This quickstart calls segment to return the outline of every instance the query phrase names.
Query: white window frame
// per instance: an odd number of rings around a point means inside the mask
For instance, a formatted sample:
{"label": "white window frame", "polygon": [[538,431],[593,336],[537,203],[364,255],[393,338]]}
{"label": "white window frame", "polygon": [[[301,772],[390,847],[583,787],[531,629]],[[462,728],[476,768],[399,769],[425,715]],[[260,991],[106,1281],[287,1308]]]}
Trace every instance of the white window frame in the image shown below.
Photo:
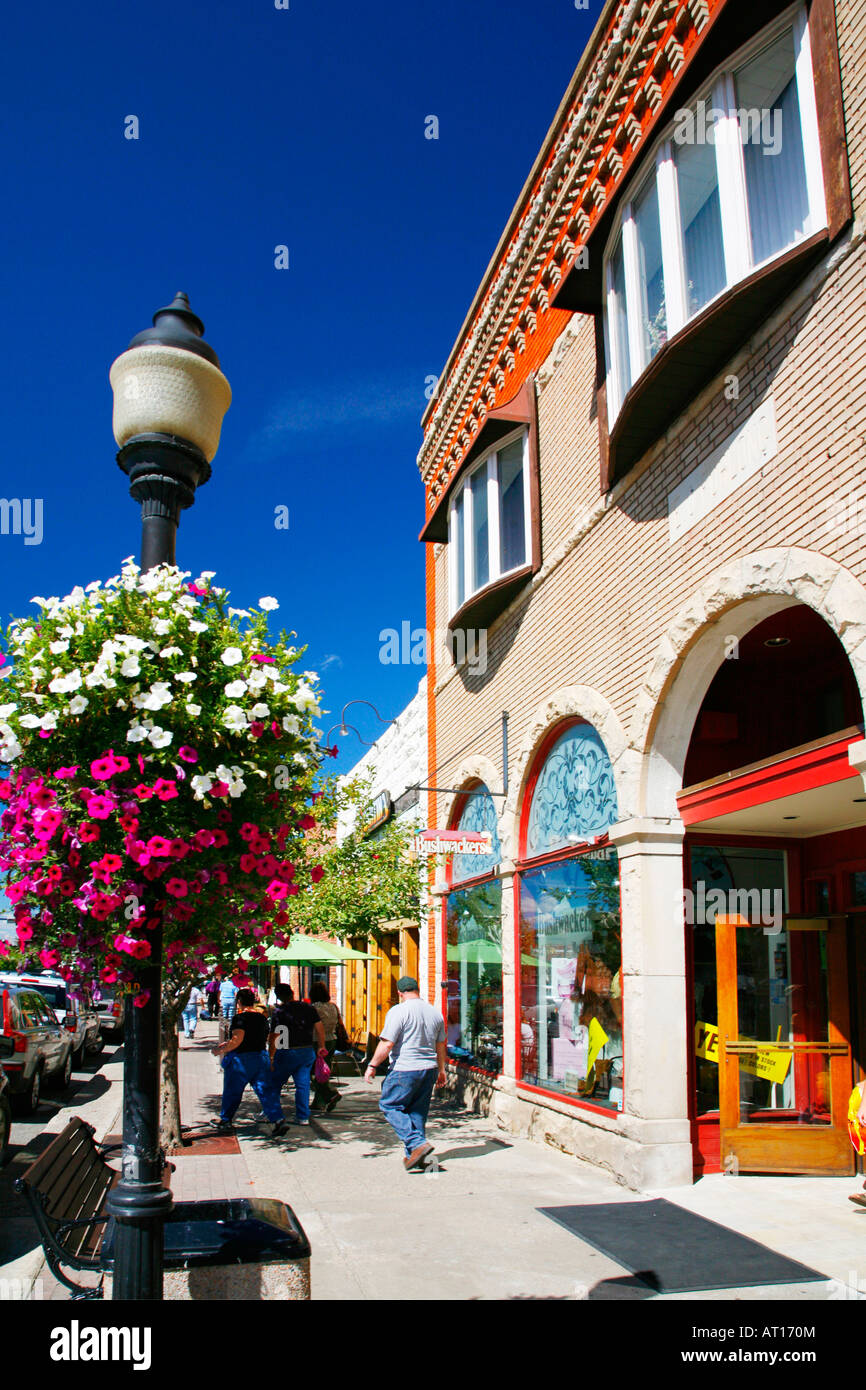
{"label": "white window frame", "polygon": [[[448,599],[449,616],[453,616],[469,599],[489,588],[495,582],[526,567],[532,560],[531,496],[529,470],[529,431],[525,425],[521,425],[501,439],[470,468],[455,489],[449,503],[449,528]],[[498,454],[521,436],[523,441],[522,471],[524,510],[524,561],[508,570],[501,569],[500,496],[498,473]],[[488,579],[483,585],[475,586],[474,579],[473,514],[473,492],[469,482],[483,470],[486,474],[488,513]],[[458,498],[463,495],[463,545],[464,553],[463,598],[457,602],[457,576],[458,548],[455,536]]]}
{"label": "white window frame", "polygon": [[[690,315],[675,161],[671,141],[674,122],[656,140],[650,158],[650,172],[645,171],[611,227],[604,255],[604,303],[603,316],[608,418],[609,428],[614,425],[628,391],[650,364],[645,353],[641,320],[642,293],[633,205],[652,177],[657,183],[668,341],[730,288],[828,225],[809,29],[805,6],[799,0],[727,60],[691,100],[688,109],[697,110],[700,101],[717,112],[713,122],[726,283],[714,297]],[[804,235],[762,262],[752,262],[744,161],[738,123],[734,73],[788,30],[793,30],[795,69],[809,211]],[[631,381],[626,379],[617,345],[617,333],[610,315],[617,312],[611,261],[621,236],[622,242]]]}

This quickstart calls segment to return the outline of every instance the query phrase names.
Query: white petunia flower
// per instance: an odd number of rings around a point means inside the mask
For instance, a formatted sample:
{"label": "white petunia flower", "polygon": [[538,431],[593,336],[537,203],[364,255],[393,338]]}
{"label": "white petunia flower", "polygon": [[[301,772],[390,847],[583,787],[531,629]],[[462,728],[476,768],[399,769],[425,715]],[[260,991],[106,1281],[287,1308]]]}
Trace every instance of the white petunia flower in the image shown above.
{"label": "white petunia flower", "polygon": [[213,786],[213,777],[208,774],[197,774],[191,778],[190,784],[197,799],[201,799],[206,793],[210,792]]}
{"label": "white petunia flower", "polygon": [[243,653],[241,649],[237,647],[228,647],[222,654],[221,659],[223,663],[228,666],[234,666],[240,663],[243,659]]}
{"label": "white petunia flower", "polygon": [[259,671],[255,671],[248,677],[247,686],[250,692],[260,691],[266,687],[267,679],[263,672]]}
{"label": "white petunia flower", "polygon": [[0,706],[0,720],[6,720],[17,708],[17,703],[7,703]]}
{"label": "white petunia flower", "polygon": [[282,720],[282,726],[284,731],[292,735],[297,735],[300,731],[300,721],[297,716],[291,715],[285,715]]}
{"label": "white petunia flower", "polygon": [[201,712],[202,707],[194,702],[188,702],[185,707],[187,712],[191,717],[196,718]]}
{"label": "white petunia flower", "polygon": [[74,715],[83,713],[89,703],[88,699],[80,695],[76,695],[69,704],[69,712]]}
{"label": "white petunia flower", "polygon": [[319,714],[319,702],[315,693],[308,684],[300,684],[293,697],[293,702],[297,708],[303,711],[308,711],[314,714]]}
{"label": "white petunia flower", "polygon": [[56,729],[58,716],[56,712],[51,711],[44,714],[41,719],[41,728],[46,731]]}
{"label": "white petunia flower", "polygon": [[150,731],[148,738],[153,747],[158,748],[163,748],[172,742],[173,736],[173,732],[162,729],[157,726]]}
{"label": "white petunia flower", "polygon": [[127,741],[132,742],[140,742],[145,740],[148,736],[148,731],[143,725],[139,724],[132,725],[127,733]]}
{"label": "white petunia flower", "polygon": [[241,680],[236,680],[227,684],[224,688],[226,696],[231,699],[237,699],[243,697],[247,692],[247,687],[245,682]]}
{"label": "white petunia flower", "polygon": [[223,722],[226,727],[233,731],[245,730],[247,726],[247,721],[244,712],[240,707],[234,705],[228,707],[223,717]]}
{"label": "white petunia flower", "polygon": [[139,675],[141,671],[140,663],[137,656],[133,655],[126,658],[123,662],[120,669],[123,676],[128,677],[133,677]]}
{"label": "white petunia flower", "polygon": [[164,636],[169,633],[171,626],[170,622],[165,619],[156,619],[152,624],[153,631],[159,636]]}
{"label": "white petunia flower", "polygon": [[174,673],[174,679],[184,683],[191,683],[197,679],[196,673],[189,671]]}
{"label": "white petunia flower", "polygon": [[49,649],[52,654],[59,654],[68,650],[69,646],[69,640],[59,640],[51,643]]}
{"label": "white petunia flower", "polygon": [[258,703],[252,707],[251,713],[254,718],[259,719],[263,719],[269,717],[270,711],[268,705],[263,703]]}
{"label": "white petunia flower", "polygon": [[159,654],[161,658],[169,658],[183,655],[182,649],[176,646],[169,646],[161,651]]}
{"label": "white petunia flower", "polygon": [[231,617],[249,618],[251,616],[248,610],[230,607],[227,614]]}
{"label": "white petunia flower", "polygon": [[22,728],[31,729],[39,728],[41,725],[41,719],[37,716],[33,714],[27,714],[20,717],[19,722]]}
{"label": "white petunia flower", "polygon": [[67,625],[65,625],[58,630],[58,638],[65,639],[71,638],[74,634],[74,627]]}
{"label": "white petunia flower", "polygon": [[198,633],[202,633],[207,631],[207,624],[196,620],[190,620],[188,625],[191,632]]}
{"label": "white petunia flower", "polygon": [[262,610],[267,611],[272,611],[279,608],[279,603],[274,597],[264,597],[259,599],[259,605]]}

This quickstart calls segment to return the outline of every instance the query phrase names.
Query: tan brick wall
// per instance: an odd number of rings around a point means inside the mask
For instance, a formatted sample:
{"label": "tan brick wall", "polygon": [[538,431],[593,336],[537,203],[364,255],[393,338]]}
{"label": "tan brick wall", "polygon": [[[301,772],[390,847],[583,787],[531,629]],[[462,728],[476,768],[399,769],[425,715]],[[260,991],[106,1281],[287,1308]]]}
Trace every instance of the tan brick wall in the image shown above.
{"label": "tan brick wall", "polygon": [[[511,763],[536,707],[558,687],[580,683],[594,687],[610,702],[625,728],[661,637],[702,581],[727,559],[772,546],[796,545],[820,552],[866,581],[866,547],[863,534],[831,524],[831,504],[849,488],[866,495],[866,250],[855,227],[853,246],[831,270],[814,271],[804,299],[802,286],[727,367],[739,377],[739,400],[725,400],[723,375],[672,428],[635,471],[638,475],[612,508],[570,550],[548,576],[547,568],[568,543],[577,522],[599,504],[598,433],[593,411],[594,343],[592,321],[582,318],[550,355],[562,357],[547,382],[542,368],[538,400],[544,571],[536,582],[490,630],[487,678],[475,681],[453,674],[437,695],[437,768],[430,771],[437,784],[449,786],[466,747],[500,764],[500,711],[509,710]],[[749,417],[758,402],[771,392],[776,404],[779,451],[769,464],[677,542],[668,540],[667,500],[670,489]],[[838,0],[839,34],[855,212],[860,221],[866,211],[866,7],[861,0]],[[437,625],[445,625],[446,547],[436,563]]]}

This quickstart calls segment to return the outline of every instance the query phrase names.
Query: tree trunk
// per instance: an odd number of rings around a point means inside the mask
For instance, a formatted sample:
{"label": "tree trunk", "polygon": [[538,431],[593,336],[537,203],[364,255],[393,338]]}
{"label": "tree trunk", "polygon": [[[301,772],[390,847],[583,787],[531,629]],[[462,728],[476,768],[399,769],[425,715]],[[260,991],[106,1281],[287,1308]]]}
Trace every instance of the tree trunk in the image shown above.
{"label": "tree trunk", "polygon": [[178,1022],[184,1005],[164,998],[161,1014],[161,1071],[160,1094],[160,1142],[163,1149],[168,1153],[180,1148],[182,1140],[178,1076]]}

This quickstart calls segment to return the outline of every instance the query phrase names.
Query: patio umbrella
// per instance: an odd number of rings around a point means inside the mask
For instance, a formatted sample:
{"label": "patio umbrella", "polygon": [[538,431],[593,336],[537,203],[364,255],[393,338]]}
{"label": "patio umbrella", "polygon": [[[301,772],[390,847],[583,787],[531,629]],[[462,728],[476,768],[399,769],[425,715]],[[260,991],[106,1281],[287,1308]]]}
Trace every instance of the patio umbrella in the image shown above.
{"label": "patio umbrella", "polygon": [[485,938],[477,938],[466,942],[450,945],[447,949],[447,960],[454,962],[463,962],[475,964],[490,963],[501,963],[502,955],[500,946]]}
{"label": "patio umbrella", "polygon": [[266,955],[268,960],[275,963],[292,964],[327,964],[336,965],[342,963],[342,958],[329,948],[327,944],[310,937],[301,937],[295,936],[287,947],[272,946],[267,949]]}

